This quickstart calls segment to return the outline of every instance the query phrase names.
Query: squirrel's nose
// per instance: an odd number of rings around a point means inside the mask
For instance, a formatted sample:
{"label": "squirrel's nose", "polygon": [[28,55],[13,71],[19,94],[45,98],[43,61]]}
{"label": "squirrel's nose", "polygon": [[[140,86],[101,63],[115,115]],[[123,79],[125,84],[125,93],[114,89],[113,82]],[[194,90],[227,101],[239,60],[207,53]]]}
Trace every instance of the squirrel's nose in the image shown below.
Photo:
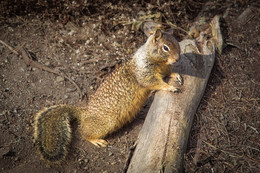
{"label": "squirrel's nose", "polygon": [[167,64],[174,64],[177,60],[178,62],[179,56],[180,55],[173,54],[169,56]]}
{"label": "squirrel's nose", "polygon": [[177,61],[173,58],[169,58],[167,64],[171,64],[171,65],[175,63]]}

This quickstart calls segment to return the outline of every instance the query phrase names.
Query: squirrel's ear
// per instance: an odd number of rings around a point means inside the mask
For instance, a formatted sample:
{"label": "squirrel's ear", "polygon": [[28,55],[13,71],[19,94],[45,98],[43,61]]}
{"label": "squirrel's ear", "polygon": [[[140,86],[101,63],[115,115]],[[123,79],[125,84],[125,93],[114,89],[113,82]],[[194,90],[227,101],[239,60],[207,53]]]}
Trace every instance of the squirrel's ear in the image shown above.
{"label": "squirrel's ear", "polygon": [[168,34],[173,35],[174,31],[173,27],[172,29],[171,27],[167,32]]}
{"label": "squirrel's ear", "polygon": [[159,40],[162,36],[162,31],[159,29],[157,29],[154,34],[153,39],[153,41],[154,43]]}

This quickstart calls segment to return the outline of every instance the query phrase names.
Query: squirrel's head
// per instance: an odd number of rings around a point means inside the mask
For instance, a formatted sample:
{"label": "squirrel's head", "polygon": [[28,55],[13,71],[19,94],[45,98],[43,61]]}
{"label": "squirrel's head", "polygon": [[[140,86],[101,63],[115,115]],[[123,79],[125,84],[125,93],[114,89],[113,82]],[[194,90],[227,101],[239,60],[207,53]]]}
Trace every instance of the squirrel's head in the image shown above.
{"label": "squirrel's head", "polygon": [[153,60],[159,63],[173,64],[174,63],[179,60],[180,49],[178,41],[174,38],[172,32],[170,31],[166,32],[162,31],[159,29],[158,29],[153,33],[152,37],[152,41],[151,44],[153,44],[153,49],[151,52]]}

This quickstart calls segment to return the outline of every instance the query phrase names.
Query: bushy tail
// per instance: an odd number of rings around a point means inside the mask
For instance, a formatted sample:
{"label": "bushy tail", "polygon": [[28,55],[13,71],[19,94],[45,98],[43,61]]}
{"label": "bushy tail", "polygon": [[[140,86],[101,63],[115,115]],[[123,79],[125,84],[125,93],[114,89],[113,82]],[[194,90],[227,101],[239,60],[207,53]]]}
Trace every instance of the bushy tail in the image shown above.
{"label": "bushy tail", "polygon": [[76,107],[61,105],[63,106],[53,106],[45,109],[41,111],[36,115],[34,127],[35,131],[34,135],[36,144],[41,154],[43,159],[52,162],[59,162],[65,159],[68,151],[68,146],[71,142],[71,131],[70,122],[73,118],[78,117],[78,112]]}

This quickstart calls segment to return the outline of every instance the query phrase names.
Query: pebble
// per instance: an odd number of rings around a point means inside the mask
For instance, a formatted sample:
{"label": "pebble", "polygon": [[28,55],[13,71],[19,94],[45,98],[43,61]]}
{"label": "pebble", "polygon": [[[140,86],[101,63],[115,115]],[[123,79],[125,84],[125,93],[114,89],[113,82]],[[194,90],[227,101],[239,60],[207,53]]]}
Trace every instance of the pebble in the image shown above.
{"label": "pebble", "polygon": [[108,155],[110,156],[113,156],[113,153],[111,152],[110,151]]}
{"label": "pebble", "polygon": [[48,61],[44,64],[47,66],[51,65],[50,64],[50,62]]}
{"label": "pebble", "polygon": [[63,82],[64,80],[65,79],[61,76],[57,76],[56,81],[57,82]]}

